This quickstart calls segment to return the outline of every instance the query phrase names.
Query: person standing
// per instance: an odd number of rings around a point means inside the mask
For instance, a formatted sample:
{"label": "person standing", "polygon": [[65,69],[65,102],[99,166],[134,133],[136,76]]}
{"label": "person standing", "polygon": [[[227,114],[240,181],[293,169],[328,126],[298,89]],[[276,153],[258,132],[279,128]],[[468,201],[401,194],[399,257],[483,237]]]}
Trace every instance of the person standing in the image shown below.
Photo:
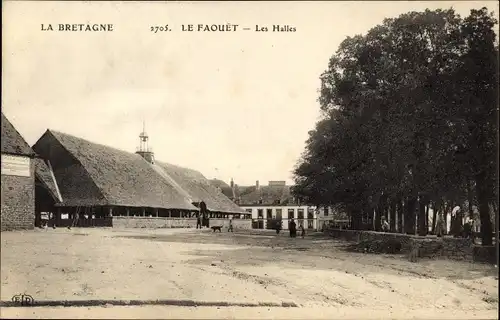
{"label": "person standing", "polygon": [[450,228],[451,234],[455,237],[460,237],[462,233],[462,214],[461,207],[459,206],[455,206],[452,211],[452,219]]}
{"label": "person standing", "polygon": [[208,222],[207,213],[207,208],[206,203],[202,200],[199,205],[200,209],[200,214],[202,217],[202,226],[206,226],[207,227],[209,226]]}
{"label": "person standing", "polygon": [[383,232],[389,232],[390,230],[390,226],[385,216],[382,216],[381,219],[382,220],[381,227]]}
{"label": "person standing", "polygon": [[197,217],[197,220],[196,229],[200,229],[202,228],[201,217],[201,213],[199,213]]}
{"label": "person standing", "polygon": [[435,230],[437,237],[442,237],[443,234],[444,222],[442,214],[438,212],[436,220],[435,229],[437,230]]}
{"label": "person standing", "polygon": [[41,227],[45,229],[48,227],[49,215],[49,213],[47,212],[41,212]]}
{"label": "person standing", "polygon": [[304,238],[305,236],[305,229],[303,223],[300,225],[301,233],[301,237]]}
{"label": "person standing", "polygon": [[233,227],[232,220],[230,217],[229,222],[228,232],[233,232]]}
{"label": "person standing", "polygon": [[296,224],[294,220],[295,219],[291,219],[290,224],[289,222],[289,227],[290,237],[296,237]]}
{"label": "person standing", "polygon": [[282,220],[277,220],[275,226],[276,234],[280,235],[279,234],[282,228]]}

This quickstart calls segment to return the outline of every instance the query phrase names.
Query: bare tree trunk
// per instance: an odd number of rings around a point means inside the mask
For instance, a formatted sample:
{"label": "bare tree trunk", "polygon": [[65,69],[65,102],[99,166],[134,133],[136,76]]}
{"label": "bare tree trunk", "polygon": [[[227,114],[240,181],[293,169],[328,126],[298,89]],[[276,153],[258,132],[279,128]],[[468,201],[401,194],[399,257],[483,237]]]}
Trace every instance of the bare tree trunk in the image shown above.
{"label": "bare tree trunk", "polygon": [[357,208],[353,208],[351,212],[351,226],[353,230],[360,230],[362,226],[362,210],[361,210]]}
{"label": "bare tree trunk", "polygon": [[432,202],[428,201],[426,206],[425,219],[425,226],[426,234],[428,234],[429,230],[429,214],[431,203]]}
{"label": "bare tree trunk", "polygon": [[452,202],[449,203],[445,202],[444,207],[443,216],[443,220],[444,234],[448,234],[448,219],[447,219],[449,212],[450,207],[452,207]]}
{"label": "bare tree trunk", "polygon": [[441,203],[438,204],[437,203],[435,207],[433,207],[433,211],[432,228],[432,234],[436,234],[436,221],[439,214],[439,212],[441,209]]}
{"label": "bare tree trunk", "polygon": [[415,213],[417,205],[417,199],[413,197],[411,197],[406,201],[405,220],[405,225],[404,229],[406,234],[415,234]]}
{"label": "bare tree trunk", "polygon": [[367,220],[367,224],[368,230],[374,230],[374,223],[373,219],[374,217],[373,210],[372,206],[368,203],[366,203],[364,207],[365,212],[366,210]]}
{"label": "bare tree trunk", "polygon": [[483,246],[492,246],[492,234],[493,232],[490,217],[487,185],[486,184],[486,179],[484,171],[481,171],[476,177],[476,185],[477,197],[479,205],[479,211],[481,223],[481,237]]}
{"label": "bare tree trunk", "polygon": [[397,204],[397,208],[398,224],[397,229],[399,233],[403,233],[404,228],[403,230],[404,222],[403,224],[404,208],[404,203],[402,199],[398,199]]}
{"label": "bare tree trunk", "polygon": [[[498,248],[499,238],[498,240],[499,232],[499,217],[498,206],[496,201],[493,201],[492,205],[493,205],[494,212],[495,216],[495,239],[497,246],[497,253],[499,252]],[[498,262],[497,260],[497,264],[498,266]]]}
{"label": "bare tree trunk", "polygon": [[471,185],[471,183],[469,179],[467,179],[467,190],[468,204],[468,208],[469,216],[472,220],[473,216],[473,195]]}
{"label": "bare tree trunk", "polygon": [[425,236],[427,235],[426,224],[426,220],[425,213],[426,215],[426,210],[425,206],[426,202],[425,198],[422,195],[418,201],[418,235],[421,236]]}
{"label": "bare tree trunk", "polygon": [[381,218],[383,214],[382,203],[382,197],[380,197],[374,209],[375,211],[374,223],[374,227],[375,231],[381,231]]}
{"label": "bare tree trunk", "polygon": [[397,228],[396,223],[397,204],[395,200],[393,199],[390,204],[390,210],[389,214],[390,218],[390,229],[392,232],[396,232]]}

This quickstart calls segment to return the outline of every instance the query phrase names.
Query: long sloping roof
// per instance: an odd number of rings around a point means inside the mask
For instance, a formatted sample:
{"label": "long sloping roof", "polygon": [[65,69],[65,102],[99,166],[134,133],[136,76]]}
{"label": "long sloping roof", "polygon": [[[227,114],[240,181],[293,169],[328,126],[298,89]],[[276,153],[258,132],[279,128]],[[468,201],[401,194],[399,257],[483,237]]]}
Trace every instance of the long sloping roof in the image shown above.
{"label": "long sloping roof", "polygon": [[293,198],[290,193],[290,186],[286,185],[287,186],[261,186],[258,188],[255,186],[243,187],[245,188],[240,187],[240,204],[258,204],[262,199],[262,204],[270,205],[277,204],[287,204],[292,202]]}
{"label": "long sloping roof", "polygon": [[[88,191],[75,188],[75,181],[81,181],[83,185],[87,185],[83,181],[88,175],[91,184],[97,191],[81,194],[80,198],[104,198],[96,200],[96,205],[104,204],[137,207],[152,207],[174,209],[198,210],[193,204],[202,200],[206,203],[208,210],[229,213],[244,213],[245,211],[235,204],[216,188],[198,171],[156,161],[154,165],[146,161],[139,155],[88,141],[71,135],[51,130],[47,131],[33,147],[38,152],[43,150],[46,158],[54,157],[54,171],[63,195],[64,204],[69,205],[72,199],[78,201],[79,193]],[[74,160],[62,161],[60,152],[48,151],[46,145],[52,145],[58,142],[64,150],[63,154]],[[76,164],[84,170],[71,169]]]}
{"label": "long sloping roof", "polygon": [[60,193],[54,176],[50,164],[45,163],[44,159],[39,158],[35,158],[34,162],[35,164],[35,174],[43,184],[48,191],[49,191],[53,198],[57,203],[62,203],[62,197]]}
{"label": "long sloping roof", "polygon": [[210,182],[203,174],[198,171],[192,169],[186,168],[171,164],[156,161],[156,164],[165,170],[167,174],[175,180],[179,185],[183,189],[189,194],[194,202],[204,201],[207,205],[207,209],[211,211],[217,211],[231,213],[245,213],[245,211],[238,206],[214,186]]}
{"label": "long sloping roof", "polygon": [[1,115],[1,153],[6,153],[18,155],[30,156],[34,156],[35,154],[32,149],[29,145],[2,112]]}
{"label": "long sloping roof", "polygon": [[[266,185],[257,187],[255,186],[244,186],[234,185],[234,191],[235,197],[240,206],[261,204],[262,205],[292,205],[296,204],[291,193],[291,185]],[[233,194],[232,188],[226,183],[217,179],[212,179],[210,184],[221,188],[223,193],[229,196]]]}
{"label": "long sloping roof", "polygon": [[[199,210],[164,179],[139,155],[92,142],[70,135],[52,130],[48,130],[33,147],[37,150],[37,144],[43,139],[55,138],[73,158],[78,161],[98,189],[104,200],[95,199],[100,204],[136,207],[150,207],[172,209]],[[64,204],[71,205],[66,198],[78,199],[79,194],[72,194],[68,197],[63,195]],[[79,175],[69,176],[69,179],[78,179]],[[85,190],[72,189],[78,192],[85,192]],[[62,183],[58,181],[60,186],[69,182]]]}

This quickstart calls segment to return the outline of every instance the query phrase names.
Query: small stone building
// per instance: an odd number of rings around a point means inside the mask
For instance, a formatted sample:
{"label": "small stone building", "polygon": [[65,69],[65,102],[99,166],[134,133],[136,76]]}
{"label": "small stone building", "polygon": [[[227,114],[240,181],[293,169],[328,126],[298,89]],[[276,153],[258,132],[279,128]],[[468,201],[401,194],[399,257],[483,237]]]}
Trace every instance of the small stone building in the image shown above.
{"label": "small stone building", "polygon": [[25,229],[34,229],[35,205],[35,185],[34,160],[35,154],[28,144],[2,112],[1,117],[1,231]]}

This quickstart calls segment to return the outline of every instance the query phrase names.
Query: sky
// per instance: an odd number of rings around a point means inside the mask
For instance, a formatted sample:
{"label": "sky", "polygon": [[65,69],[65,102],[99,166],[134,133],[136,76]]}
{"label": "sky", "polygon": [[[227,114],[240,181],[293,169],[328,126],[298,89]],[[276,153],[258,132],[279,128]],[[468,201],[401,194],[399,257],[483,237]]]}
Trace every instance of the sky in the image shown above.
{"label": "sky", "polygon": [[[426,2],[422,1],[352,2],[195,2],[191,3],[113,2],[62,2],[4,1],[2,7],[2,111],[27,141],[32,146],[48,128],[135,153],[144,121],[156,159],[198,170],[210,179],[217,178],[229,182],[232,177],[238,185],[266,184],[270,180],[285,180],[292,184],[292,171],[305,147],[305,141],[320,115],[318,100],[321,73],[326,70],[329,59],[346,37],[364,33],[385,19],[411,11],[452,7],[464,17],[471,9],[485,6],[498,15],[498,3],[494,1]],[[55,30],[59,23],[97,23],[113,24],[114,31],[106,33],[42,31],[40,26],[51,24]],[[232,32],[181,32],[181,24],[227,24],[239,24],[240,31]],[[270,26],[274,24],[296,27],[296,32],[254,32],[256,26]],[[154,33],[150,31],[151,26],[160,26],[169,25],[171,31]],[[250,27],[251,31],[241,31],[242,27]]]}

